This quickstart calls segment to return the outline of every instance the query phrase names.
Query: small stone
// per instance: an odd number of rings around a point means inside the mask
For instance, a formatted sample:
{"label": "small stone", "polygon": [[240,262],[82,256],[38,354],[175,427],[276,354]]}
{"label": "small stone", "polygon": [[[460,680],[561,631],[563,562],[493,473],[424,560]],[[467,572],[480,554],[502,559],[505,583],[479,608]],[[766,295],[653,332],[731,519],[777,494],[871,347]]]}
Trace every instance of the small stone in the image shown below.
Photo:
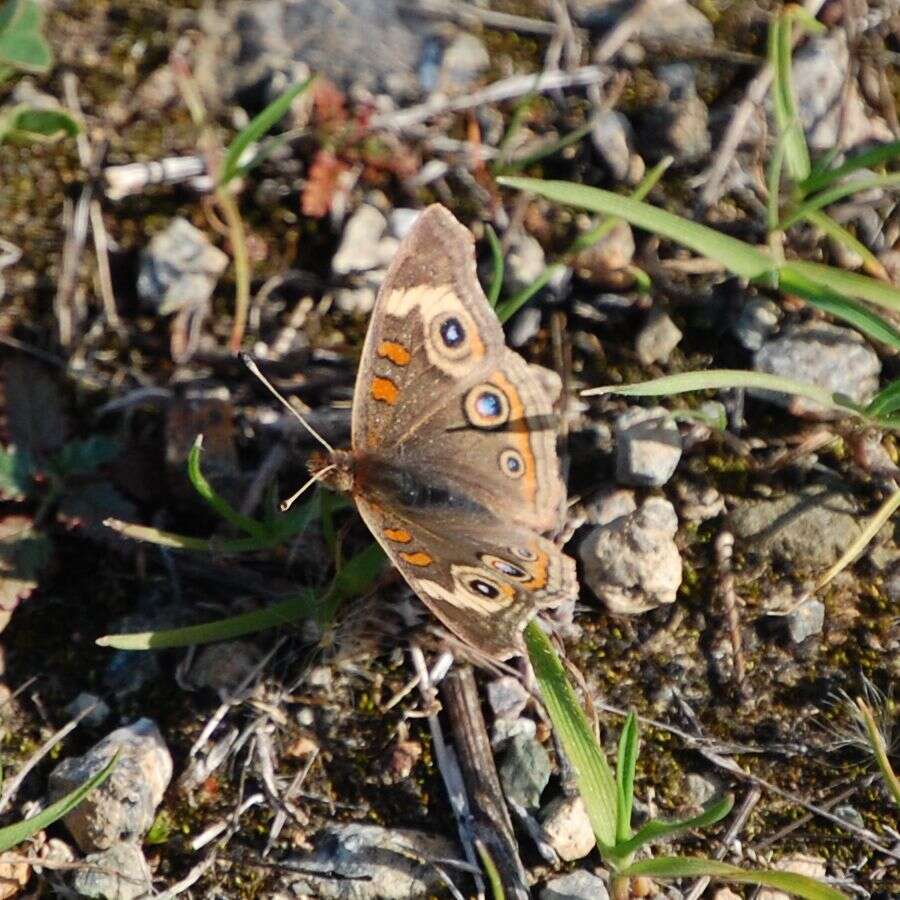
{"label": "small stone", "polygon": [[140,846],[132,842],[121,842],[106,850],[90,854],[83,860],[89,868],[76,871],[72,879],[72,888],[82,897],[104,900],[126,900],[150,894],[152,887],[151,873]]}
{"label": "small stone", "polygon": [[300,725],[304,727],[311,727],[315,721],[315,717],[312,708],[308,707],[301,707],[297,714],[297,720]]}
{"label": "small stone", "polygon": [[93,706],[93,710],[86,715],[82,722],[89,727],[96,728],[101,726],[110,714],[110,709],[103,699],[91,693],[82,692],[70,703],[65,708],[66,713],[73,718],[77,716],[84,710]]}
{"label": "small stone", "polygon": [[[775,862],[772,867],[779,870],[818,879],[823,879],[826,873],[824,861],[820,858],[804,854],[795,854],[797,855]],[[757,900],[790,900],[790,896],[786,893],[772,888],[762,888],[756,895]]]}
{"label": "small stone", "polygon": [[0,861],[0,900],[6,900],[21,895],[31,876],[31,866],[24,862],[9,863]]}
{"label": "small stone", "polygon": [[772,301],[766,298],[752,297],[741,305],[739,312],[732,326],[732,330],[739,343],[746,349],[750,351],[758,351],[768,338],[777,330],[780,314],[779,307]]}
{"label": "small stone", "polygon": [[735,893],[725,886],[716,890],[713,896],[713,900],[742,900],[741,896]]}
{"label": "small stone", "polygon": [[701,809],[721,792],[721,783],[716,779],[697,773],[691,772],[686,775],[685,780],[688,805],[693,809]]}
{"label": "small stone", "polygon": [[593,528],[582,542],[579,551],[584,567],[584,581],[612,613],[629,615],[645,612],[658,606],[674,602],[682,577],[682,561],[674,539],[678,524],[675,510],[669,502],[661,498],[651,497],[634,513],[616,519],[608,525]]}
{"label": "small stone", "polygon": [[455,843],[441,836],[410,829],[395,828],[387,829],[368,823],[331,824],[317,836],[314,851],[287,859],[286,863],[298,871],[284,874],[282,882],[291,895],[297,897],[314,897],[320,900],[405,900],[409,898],[430,896],[444,885],[432,860],[454,858],[457,851]]}
{"label": "small stone", "polygon": [[306,682],[310,687],[331,688],[333,681],[333,671],[330,665],[320,665],[312,668],[306,678]]}
{"label": "small stone", "polygon": [[496,719],[493,725],[491,738],[492,746],[499,747],[507,741],[519,736],[529,739],[534,739],[537,731],[535,720],[525,717],[514,719],[500,718]]}
{"label": "small stone", "polygon": [[645,126],[642,131],[642,144],[646,157],[653,159],[659,159],[671,154],[676,165],[683,166],[698,162],[706,157],[711,147],[708,107],[697,94],[693,71],[687,63],[673,63],[659,68],[657,73],[665,94],[648,113]]}
{"label": "small stone", "polygon": [[635,184],[643,177],[645,168],[643,161],[634,149],[634,134],[631,124],[623,114],[614,110],[609,110],[600,113],[597,117],[591,135],[593,146],[610,171],[613,180],[620,183]]}
{"label": "small stone", "polygon": [[644,408],[634,407],[619,415],[615,423],[616,446],[616,478],[619,483],[638,486],[661,486],[667,483],[676,470],[682,454],[682,442],[676,423],[667,410],[661,407]]}
{"label": "small stone", "polygon": [[118,753],[118,760],[109,777],[64,818],[64,823],[84,853],[108,849],[121,841],[141,839],[152,825],[157,808],[172,777],[173,767],[172,758],[155,723],[146,717],[113,731],[84,755],[63,760],[50,774],[48,791],[51,802],[61,798],[101,770]]}
{"label": "small stone", "polygon": [[650,311],[646,322],[636,337],[635,347],[638,358],[643,365],[648,366],[654,363],[666,363],[683,336],[681,332],[666,312],[659,308],[655,308]]}
{"label": "small stone", "polygon": [[812,598],[798,605],[786,618],[788,630],[793,643],[800,644],[809,637],[820,634],[824,625],[825,607],[819,600]]}
{"label": "small stone", "polygon": [[[877,355],[858,333],[849,329],[816,321],[785,328],[778,337],[765,343],[755,355],[754,370],[769,373],[816,385],[833,393],[843,394],[859,404],[866,404],[877,390],[881,364]],[[843,414],[825,408],[811,400],[782,393],[752,389],[750,394],[785,407],[795,416],[825,420],[839,418]]]}
{"label": "small stone", "polygon": [[212,245],[206,235],[184,218],[176,217],[166,229],[154,236],[141,254],[137,285],[138,293],[144,302],[154,307],[161,316],[187,308],[206,307],[218,280],[228,264],[228,255]]}
{"label": "small stone", "polygon": [[491,681],[487,686],[487,699],[496,718],[517,719],[524,709],[529,699],[529,695],[519,679],[512,676],[504,676]]}
{"label": "small stone", "polygon": [[258,663],[260,656],[256,646],[242,640],[208,644],[200,649],[190,670],[189,677],[191,684],[198,689],[209,688],[215,690],[223,698],[238,688]]}
{"label": "small stone", "polygon": [[406,237],[419,217],[421,210],[408,208],[395,208],[390,213],[388,219],[388,229],[391,236],[399,241]]}
{"label": "small stone", "polygon": [[834,815],[846,822],[861,829],[865,828],[865,821],[859,811],[854,807],[848,804],[843,804],[833,808]]}
{"label": "small stone", "polygon": [[619,221],[605,236],[590,246],[578,252],[572,264],[575,272],[581,279],[598,286],[618,290],[626,289],[634,283],[634,277],[629,269],[635,253],[635,244],[632,229],[627,223]]}
{"label": "small stone", "polygon": [[532,304],[526,306],[518,312],[507,326],[507,340],[512,347],[522,347],[535,337],[539,332],[542,320],[542,312],[538,305]]}
{"label": "small stone", "polygon": [[490,57],[484,43],[476,36],[462,31],[451,42],[445,50],[441,59],[439,85],[442,92],[452,95],[469,89],[490,68]]}
{"label": "small stone", "polygon": [[587,522],[594,525],[606,525],[621,517],[630,515],[638,508],[634,492],[628,489],[609,487],[600,491],[594,499],[584,506]]}
{"label": "small stone", "polygon": [[823,569],[833,564],[861,533],[858,508],[852,494],[839,483],[815,483],[771,500],[742,502],[733,509],[729,517],[729,527],[740,542],[742,551],[760,559],[773,555],[798,570]]}
{"label": "small stone", "polygon": [[537,740],[518,735],[509,742],[498,769],[501,784],[508,799],[529,810],[538,809],[541,795],[549,780],[551,772],[551,763],[546,749]]}
{"label": "small stone", "polygon": [[578,870],[563,876],[556,877],[548,881],[540,892],[540,900],[609,900],[606,884],[598,877],[584,870]]}
{"label": "small stone", "polygon": [[697,47],[712,46],[714,39],[714,31],[712,23],[701,11],[683,0],[655,0],[660,9],[656,13],[652,13],[644,20],[639,32],[639,39],[650,40],[668,45],[672,43],[687,44]]}
{"label": "small stone", "polygon": [[891,602],[895,604],[900,603],[900,561],[889,568],[884,581],[884,590],[886,595]]}
{"label": "small stone", "polygon": [[694,522],[702,522],[716,517],[725,512],[726,506],[724,498],[715,487],[696,483],[692,481],[679,481],[676,486],[676,491],[680,504],[679,512],[680,518]]}
{"label": "small stone", "polygon": [[583,800],[579,796],[560,798],[551,802],[542,810],[541,818],[544,835],[548,843],[564,861],[572,861],[587,856],[595,846],[595,835]]}
{"label": "small stone", "polygon": [[545,254],[541,245],[533,236],[520,231],[510,242],[505,262],[505,285],[508,292],[513,294],[531,284],[541,275],[545,268]]}
{"label": "small stone", "polygon": [[332,270],[335,275],[347,275],[354,272],[364,272],[384,265],[385,257],[381,243],[387,228],[387,221],[382,213],[375,207],[369,204],[362,204],[350,218],[345,225],[340,244],[332,260]]}
{"label": "small stone", "polygon": [[374,306],[377,295],[378,289],[386,273],[385,269],[377,269],[356,278],[356,285],[340,288],[335,291],[335,305],[341,312],[362,317],[368,315]]}

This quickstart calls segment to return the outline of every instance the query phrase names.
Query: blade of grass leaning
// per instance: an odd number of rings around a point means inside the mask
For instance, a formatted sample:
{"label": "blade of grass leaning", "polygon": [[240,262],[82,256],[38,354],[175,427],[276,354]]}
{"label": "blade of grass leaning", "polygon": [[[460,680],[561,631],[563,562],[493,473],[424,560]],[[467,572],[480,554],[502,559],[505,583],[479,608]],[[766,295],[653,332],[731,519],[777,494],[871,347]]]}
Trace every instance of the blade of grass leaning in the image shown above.
{"label": "blade of grass leaning", "polygon": [[498,869],[487,848],[481,840],[476,838],[475,842],[475,846],[482,864],[486,878],[491,889],[492,900],[505,900],[505,892],[503,888],[502,878]]}
{"label": "blade of grass leaning", "polygon": [[200,465],[200,458],[203,440],[203,434],[198,434],[195,440],[188,457],[188,473],[191,484],[206,504],[222,518],[237,528],[253,537],[263,540],[267,539],[270,533],[266,526],[259,522],[234,510],[232,506],[214,490],[202,473]]}
{"label": "blade of grass leaning", "polygon": [[[505,322],[550,281],[564,266],[559,262],[546,267],[536,279],[499,307],[497,311],[501,323]],[[594,245],[614,229],[620,218],[606,215],[596,226],[575,239],[565,252],[566,256],[574,254]],[[637,200],[643,199],[655,185],[672,162],[672,157],[666,157],[650,170],[636,187],[631,197]],[[639,277],[637,272],[634,277]]]}
{"label": "blade of grass leaning", "polygon": [[792,873],[772,870],[747,870],[725,863],[709,859],[677,857],[660,857],[633,863],[618,874],[625,876],[645,876],[661,878],[694,878],[706,876],[720,880],[774,888],[808,900],[847,900],[846,895],[826,884],[809,877]]}
{"label": "blade of grass leaning", "polygon": [[818,192],[841,180],[850,174],[861,169],[869,169],[895,159],[900,159],[900,141],[880,145],[851,157],[842,164],[834,169],[826,168],[820,171],[814,170],[808,178],[798,186],[805,197]]}
{"label": "blade of grass leaning", "polygon": [[[525,116],[534,102],[539,96],[538,92],[532,91],[523,96],[521,100],[516,103],[511,114],[509,124],[497,148],[497,155],[490,165],[491,174],[495,176],[503,171],[507,158],[507,152],[513,139],[520,129]],[[535,84],[538,84],[539,76],[535,76]]]}
{"label": "blade of grass leaning", "polygon": [[781,201],[781,187],[785,153],[785,136],[782,135],[776,144],[768,164],[766,174],[767,196],[766,204],[767,212],[767,230],[770,235],[779,228]]}
{"label": "blade of grass leaning", "polygon": [[900,379],[896,379],[890,383],[875,396],[870,402],[865,409],[867,415],[877,419],[891,415],[900,409]]}
{"label": "blade of grass leaning", "polygon": [[772,106],[777,129],[784,141],[784,158],[790,176],[793,182],[806,178],[810,172],[810,158],[802,127],[798,117],[793,95],[791,76],[792,33],[794,18],[789,11],[775,17],[769,30],[769,61],[773,71],[772,94]]}
{"label": "blade of grass leaning", "polygon": [[900,782],[890,763],[889,754],[884,735],[878,726],[870,706],[862,698],[857,698],[856,705],[863,723],[868,741],[874,755],[883,779],[893,798],[894,803],[900,808]]}
{"label": "blade of grass leaning", "polygon": [[889,281],[888,273],[877,257],[848,230],[822,211],[816,211],[808,214],[806,220],[850,251],[860,256],[863,261],[863,266],[870,275],[880,280]]}
{"label": "blade of grass leaning", "polygon": [[380,545],[373,542],[342,565],[321,602],[317,615],[320,624],[327,625],[332,621],[340,605],[344,601],[361,595],[370,589],[384,569],[386,557]]}
{"label": "blade of grass leaning", "polygon": [[485,229],[491,251],[493,264],[491,280],[487,293],[488,300],[492,308],[496,308],[499,298],[503,283],[505,266],[502,249],[498,236],[492,226],[488,224]]}
{"label": "blade of grass leaning", "polygon": [[300,94],[306,91],[313,81],[315,76],[311,76],[305,80],[289,87],[250,121],[238,134],[230,144],[223,159],[217,183],[219,187],[224,187],[234,178],[244,171],[240,166],[239,161],[245,150],[253,143],[257,141],[282,119],[289,109],[294,99]]}
{"label": "blade of grass leaning", "polygon": [[632,710],[627,718],[620,736],[615,774],[617,793],[617,811],[616,844],[620,845],[632,837],[631,820],[632,816],[634,781],[637,760],[639,752],[639,731],[637,718]]}
{"label": "blade of grass leaning", "polygon": [[4,853],[65,816],[80,804],[85,797],[107,779],[119,761],[117,752],[108,763],[98,772],[76,788],[38,814],[0,829],[0,853]]}
{"label": "blade of grass leaning", "polygon": [[96,640],[97,645],[123,650],[138,651],[170,649],[233,639],[272,628],[291,624],[316,614],[317,601],[314,591],[308,590],[296,596],[269,606],[263,609],[207,623],[172,629],[123,634],[105,635]]}
{"label": "blade of grass leaning", "polygon": [[813,281],[824,284],[841,293],[900,313],[900,290],[892,285],[854,272],[850,272],[820,263],[792,260],[785,265]]}
{"label": "blade of grass leaning", "polygon": [[714,259],[739,276],[751,279],[762,278],[775,268],[769,255],[744,242],[718,232],[713,229],[645,203],[604,190],[564,181],[543,181],[539,179],[518,177],[500,177],[498,183],[505,186],[533,193],[559,203],[596,212],[619,217],[638,227],[660,235],[707,257]]}
{"label": "blade of grass leaning", "polygon": [[818,580],[815,587],[815,591],[821,590],[842,571],[856,560],[900,506],[900,488],[885,500],[877,511],[866,523],[859,534],[844,551],[841,556]]}
{"label": "blade of grass leaning", "polygon": [[728,795],[709,805],[702,813],[687,819],[670,821],[655,819],[649,821],[631,838],[616,846],[617,852],[629,856],[648,843],[669,839],[680,833],[690,830],[704,828],[716,823],[728,815],[734,804],[734,796]]}
{"label": "blade of grass leaning", "polygon": [[525,629],[524,638],[543,700],[555,731],[576,774],[576,780],[597,840],[597,846],[604,859],[615,858],[613,852],[616,836],[617,789],[614,776],[598,744],[552,644],[536,622],[532,620]]}
{"label": "blade of grass leaning", "polygon": [[552,155],[567,147],[572,145],[583,139],[595,127],[595,122],[592,120],[555,140],[550,141],[524,156],[512,159],[505,163],[503,170],[510,173],[520,171],[547,157]]}
{"label": "blade of grass leaning", "polygon": [[779,286],[781,290],[789,292],[801,297],[809,303],[825,312],[850,324],[874,340],[882,342],[896,349],[900,349],[900,331],[889,322],[865,306],[839,293],[828,286],[808,278],[788,262],[778,269]]}
{"label": "blade of grass leaning", "polygon": [[5,67],[36,73],[46,73],[51,67],[53,60],[52,51],[42,32],[44,14],[42,6],[35,0],[9,0],[0,6],[0,63]]}
{"label": "blade of grass leaning", "polygon": [[805,397],[826,407],[849,414],[862,416],[861,410],[850,402],[818,386],[766,373],[741,370],[713,370],[680,373],[630,385],[611,385],[588,389],[581,392],[582,396],[595,396],[613,393],[625,396],[651,397],[690,392],[700,390],[738,388],[753,388]]}
{"label": "blade of grass leaning", "polygon": [[811,212],[833,204],[847,196],[882,187],[889,188],[900,184],[900,173],[889,173],[858,179],[854,179],[840,183],[809,197],[795,207],[782,223],[781,227],[785,230],[807,216]]}

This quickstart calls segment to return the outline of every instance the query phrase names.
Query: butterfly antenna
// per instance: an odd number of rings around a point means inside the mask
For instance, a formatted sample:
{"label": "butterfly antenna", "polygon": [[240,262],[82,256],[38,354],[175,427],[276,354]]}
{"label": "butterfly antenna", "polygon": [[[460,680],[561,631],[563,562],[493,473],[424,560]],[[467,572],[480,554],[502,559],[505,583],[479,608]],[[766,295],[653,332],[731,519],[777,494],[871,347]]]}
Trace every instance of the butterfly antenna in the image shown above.
{"label": "butterfly antenna", "polygon": [[319,481],[329,472],[335,469],[336,465],[332,464],[325,467],[312,476],[304,485],[289,498],[281,502],[280,507],[282,512],[288,511],[293,504],[310,486]]}
{"label": "butterfly antenna", "polygon": [[242,351],[240,356],[246,366],[267,388],[292,415],[300,422],[305,429],[331,453],[335,450],[306,420],[269,381],[262,373],[256,363],[248,353]]}

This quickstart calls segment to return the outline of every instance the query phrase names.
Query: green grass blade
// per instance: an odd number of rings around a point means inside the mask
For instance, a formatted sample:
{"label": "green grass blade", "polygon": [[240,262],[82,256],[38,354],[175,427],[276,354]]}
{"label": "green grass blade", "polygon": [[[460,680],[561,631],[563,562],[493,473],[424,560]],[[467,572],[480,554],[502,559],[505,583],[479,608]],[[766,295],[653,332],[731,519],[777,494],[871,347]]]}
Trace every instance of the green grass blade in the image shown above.
{"label": "green grass blade", "polygon": [[386,559],[383,549],[376,543],[372,543],[341,566],[322,602],[318,616],[320,624],[327,624],[331,622],[338,608],[343,601],[363,594],[370,589],[384,569]]}
{"label": "green grass blade", "polygon": [[890,188],[900,184],[900,173],[890,173],[882,175],[877,175],[866,178],[847,181],[840,183],[809,197],[795,208],[784,220],[781,227],[784,231],[805,217],[811,212],[833,204],[847,196],[882,187]]}
{"label": "green grass blade", "polygon": [[811,280],[824,285],[843,294],[880,306],[900,312],[900,290],[887,283],[854,272],[850,272],[819,263],[793,260],[784,266],[799,273]]}
{"label": "green grass blade", "polygon": [[799,186],[804,196],[808,196],[818,192],[841,180],[850,174],[863,168],[870,169],[892,160],[900,158],[900,141],[880,145],[851,157],[841,165],[833,169],[825,168],[821,171],[815,171]]}
{"label": "green grass blade", "polygon": [[518,172],[549,156],[553,155],[563,149],[576,143],[584,138],[593,129],[595,122],[589,121],[571,132],[555,140],[549,142],[523,157],[511,159],[503,165],[503,172]]}
{"label": "green grass blade", "polygon": [[116,649],[137,651],[169,649],[232,639],[276,627],[287,625],[316,614],[317,606],[315,594],[311,591],[305,591],[297,596],[271,605],[263,609],[212,622],[174,629],[102,636],[96,640],[97,645]]}
{"label": "green grass blade", "polygon": [[631,855],[648,843],[669,839],[684,831],[703,828],[716,823],[728,815],[733,806],[734,798],[728,795],[711,804],[701,813],[696,816],[682,820],[669,821],[654,819],[647,822],[632,838],[617,845],[617,851],[623,855]]}
{"label": "green grass blade", "polygon": [[844,551],[841,556],[820,578],[816,583],[815,590],[818,591],[825,587],[836,576],[859,557],[900,506],[900,490],[896,490],[882,504],[878,511],[866,522],[861,531]]}
{"label": "green grass blade", "polygon": [[106,780],[118,762],[118,752],[102,769],[78,787],[34,816],[0,829],[0,853],[4,853],[65,816],[82,802],[88,794]]}
{"label": "green grass blade", "polygon": [[706,370],[676,374],[630,385],[612,385],[588,389],[581,392],[583,396],[603,395],[612,393],[627,396],[649,397],[662,396],[700,390],[735,388],[754,388],[805,397],[826,407],[849,414],[861,415],[861,410],[847,400],[820,387],[781,376],[766,373],[741,370]]}
{"label": "green grass blade", "polygon": [[533,193],[559,203],[622,218],[635,226],[658,234],[721,263],[737,275],[751,279],[763,277],[775,268],[769,255],[750,245],[707,227],[648,204],[600,189],[563,181],[543,181],[539,179],[516,177],[502,177],[497,180],[501,185]]}
{"label": "green grass blade", "polygon": [[626,720],[619,741],[616,770],[617,804],[617,818],[616,841],[619,846],[632,837],[631,823],[633,803],[634,780],[639,749],[639,729],[636,715],[631,711]]}
{"label": "green grass blade", "polygon": [[766,181],[767,187],[767,230],[770,234],[779,228],[781,201],[781,186],[785,152],[785,141],[783,135],[777,142],[768,165]]}
{"label": "green grass blade", "polygon": [[772,870],[747,870],[718,861],[699,858],[662,857],[633,863],[618,874],[625,876],[647,876],[661,878],[694,878],[706,876],[720,880],[775,888],[808,900],[847,900],[846,895],[824,883],[802,875]]}
{"label": "green grass blade", "polygon": [[514,295],[498,305],[496,309],[497,317],[501,323],[505,323],[552,279],[557,272],[562,270],[566,267],[559,262],[546,267],[535,280]]}
{"label": "green grass blade", "polygon": [[784,141],[784,159],[793,182],[806,178],[810,172],[810,158],[802,127],[798,117],[792,89],[791,66],[793,14],[784,13],[773,19],[769,35],[769,60],[773,70],[773,110],[777,128]]}
{"label": "green grass blade", "polygon": [[487,294],[488,300],[492,308],[496,308],[503,284],[505,264],[501,245],[498,237],[492,226],[488,224],[486,228],[486,234],[491,250],[493,266],[491,281]]}
{"label": "green grass blade", "polygon": [[852,325],[860,331],[873,339],[886,344],[896,349],[900,349],[900,332],[890,323],[866,307],[838,293],[820,282],[809,279],[798,269],[790,263],[786,263],[778,269],[779,286],[782,290],[790,292],[802,297],[812,305]]}
{"label": "green grass blade", "polygon": [[34,73],[46,73],[51,67],[53,59],[51,49],[42,32],[43,20],[43,8],[34,0],[8,0],[0,8],[0,65]]}
{"label": "green grass blade", "polygon": [[257,141],[281,120],[288,111],[294,99],[308,89],[315,77],[311,76],[305,80],[291,86],[255,116],[230,144],[223,159],[217,186],[223,187],[244,171],[239,164],[240,159],[246,149],[253,143]]}
{"label": "green grass blade", "polygon": [[857,254],[863,259],[865,267],[870,273],[885,277],[886,273],[883,266],[871,250],[859,241],[853,234],[822,211],[813,211],[806,216],[807,221],[852,252]]}
{"label": "green grass blade", "polygon": [[200,455],[202,447],[202,435],[198,435],[189,454],[188,461],[188,472],[189,478],[194,488],[207,505],[214,510],[217,514],[240,530],[259,540],[266,540],[270,535],[269,529],[263,524],[234,510],[230,504],[216,492],[203,475],[200,466]]}
{"label": "green grass blade", "polygon": [[856,705],[863,723],[868,741],[884,781],[895,803],[900,810],[900,779],[894,771],[890,761],[890,752],[885,737],[877,722],[870,706],[862,698],[857,698]]}
{"label": "green grass blade", "polygon": [[890,383],[875,396],[865,409],[866,414],[874,418],[879,418],[884,416],[888,416],[900,410],[900,379],[896,379]]}
{"label": "green grass blade", "polygon": [[569,682],[552,644],[536,622],[532,621],[525,629],[524,638],[545,705],[554,729],[575,772],[579,791],[587,809],[601,855],[605,858],[612,854],[616,833],[616,800],[617,792],[615,778],[589,726],[587,719]]}

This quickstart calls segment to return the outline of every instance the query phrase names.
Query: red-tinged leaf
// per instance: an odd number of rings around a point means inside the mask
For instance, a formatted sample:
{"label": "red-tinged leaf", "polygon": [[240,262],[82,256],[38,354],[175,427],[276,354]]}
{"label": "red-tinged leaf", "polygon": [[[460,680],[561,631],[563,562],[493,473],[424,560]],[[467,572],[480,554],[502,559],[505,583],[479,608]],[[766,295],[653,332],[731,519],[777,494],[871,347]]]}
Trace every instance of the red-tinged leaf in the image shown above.
{"label": "red-tinged leaf", "polygon": [[335,194],[338,190],[342,174],[348,170],[348,166],[327,150],[319,150],[310,168],[308,180],[302,196],[302,210],[304,215],[316,218],[321,218],[328,214]]}
{"label": "red-tinged leaf", "polygon": [[313,101],[314,119],[316,124],[328,128],[342,125],[347,122],[346,96],[340,89],[327,79],[320,76],[313,85]]}

